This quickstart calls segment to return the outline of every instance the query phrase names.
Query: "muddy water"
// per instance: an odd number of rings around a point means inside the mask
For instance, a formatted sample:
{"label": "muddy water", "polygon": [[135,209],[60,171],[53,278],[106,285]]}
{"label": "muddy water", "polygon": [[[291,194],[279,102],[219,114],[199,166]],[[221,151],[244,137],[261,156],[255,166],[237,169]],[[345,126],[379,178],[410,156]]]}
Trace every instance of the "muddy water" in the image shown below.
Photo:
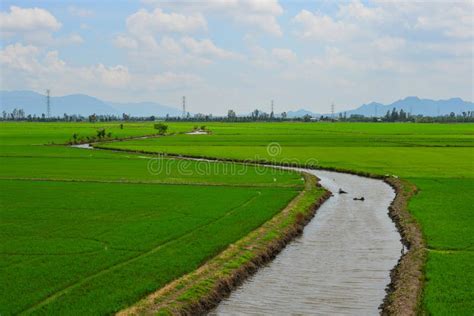
{"label": "muddy water", "polygon": [[[399,233],[388,215],[388,207],[395,195],[391,187],[382,181],[334,172],[307,170],[320,178],[322,185],[335,194],[321,206],[313,220],[305,227],[303,235],[290,244],[268,265],[260,270],[236,290],[213,311],[210,315],[269,314],[273,315],[302,314],[343,314],[374,315],[379,313],[378,308],[386,294],[385,287],[390,281],[389,272],[396,264],[401,252],[402,246]],[[339,188],[344,189],[349,194],[338,194]],[[363,197],[365,201],[354,201],[353,197]]]}
{"label": "muddy water", "polygon": [[[306,226],[302,235],[291,243],[269,264],[261,269],[220,304],[210,315],[326,315],[330,314],[347,315],[373,315],[380,314],[378,308],[386,295],[385,288],[390,282],[389,272],[396,264],[401,254],[403,246],[400,241],[400,236],[388,215],[388,206],[396,195],[391,187],[382,181],[340,173],[316,170],[295,169],[314,174],[321,179],[321,184],[335,194],[321,206],[312,221]],[[71,146],[84,149],[95,149],[88,144]],[[348,194],[337,194],[341,187]],[[352,200],[364,196],[364,201]]]}
{"label": "muddy water", "polygon": [[86,144],[81,144],[71,145],[69,146],[73,148],[88,149],[93,149],[95,148],[88,143],[84,143]]}

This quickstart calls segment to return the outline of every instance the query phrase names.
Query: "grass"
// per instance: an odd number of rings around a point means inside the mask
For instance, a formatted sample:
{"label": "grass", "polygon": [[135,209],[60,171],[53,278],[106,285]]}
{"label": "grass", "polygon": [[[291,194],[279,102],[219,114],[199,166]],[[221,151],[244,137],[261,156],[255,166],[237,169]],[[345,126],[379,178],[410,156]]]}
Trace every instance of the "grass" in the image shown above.
{"label": "grass", "polygon": [[67,142],[74,132],[92,136],[98,128],[105,128],[122,137],[149,134],[153,131],[150,124],[125,124],[123,131],[117,123],[98,124],[74,123],[69,124],[1,123],[0,128],[1,145],[0,158],[0,259],[1,275],[0,314],[5,315],[26,312],[36,314],[110,314],[128,306],[176,278],[192,271],[227,247],[270,219],[288,204],[303,188],[303,182],[299,173],[221,163],[210,169],[206,169],[207,164],[164,158],[158,161],[167,167],[160,172],[149,172],[149,156],[115,152],[91,151],[55,145],[44,146],[40,144]]}
{"label": "grass", "polygon": [[[444,251],[438,252],[434,251],[430,251],[426,269],[429,282],[425,290],[425,308],[434,314],[447,315],[472,315],[474,297],[472,287],[472,272],[474,268],[474,255],[472,251]],[[455,288],[452,287],[455,283]]]}
{"label": "grass", "polygon": [[287,241],[296,233],[304,220],[309,220],[314,213],[315,209],[330,194],[322,188],[316,186],[317,180],[315,176],[305,175],[306,180],[305,188],[284,210],[262,225],[259,229],[252,232],[212,259],[197,270],[173,282],[166,287],[139,302],[130,308],[121,312],[119,316],[142,314],[168,315],[190,311],[196,313],[207,311],[202,306],[212,306],[216,301],[216,297],[222,297],[226,295],[225,289],[232,288],[232,284],[236,284],[251,273],[255,266],[260,266],[268,261],[270,257],[282,248],[285,240]]}
{"label": "grass", "polygon": [[[455,313],[472,315],[474,311],[474,294],[468,284],[474,284],[474,269],[472,257],[474,241],[474,221],[472,216],[474,173],[474,124],[432,124],[322,123],[313,124],[287,123],[245,123],[239,124],[207,123],[212,135],[191,136],[187,135],[177,135],[166,138],[128,141],[120,143],[112,143],[105,146],[133,150],[138,150],[207,157],[249,160],[264,160],[274,162],[298,162],[303,164],[311,159],[316,159],[319,166],[374,173],[395,175],[414,183],[421,191],[410,201],[409,209],[421,225],[429,250],[426,268],[426,281],[422,305],[426,312],[439,315]],[[279,143],[281,151],[273,157],[267,150],[267,145],[273,142]],[[175,123],[170,126],[171,130],[190,128],[191,124]]]}

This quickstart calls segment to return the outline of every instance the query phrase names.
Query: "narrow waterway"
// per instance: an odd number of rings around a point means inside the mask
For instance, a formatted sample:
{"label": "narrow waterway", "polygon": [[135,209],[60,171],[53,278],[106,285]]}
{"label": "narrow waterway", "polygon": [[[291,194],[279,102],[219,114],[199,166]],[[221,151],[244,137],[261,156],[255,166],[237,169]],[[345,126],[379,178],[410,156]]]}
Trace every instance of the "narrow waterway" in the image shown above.
{"label": "narrow waterway", "polygon": [[[292,242],[271,262],[246,281],[215,309],[208,314],[212,315],[352,315],[377,315],[386,293],[385,288],[390,282],[390,271],[397,263],[403,248],[398,231],[388,215],[388,208],[395,196],[394,190],[383,181],[342,173],[318,170],[287,168],[306,172],[316,175],[320,180],[321,185],[334,193],[320,208],[316,215],[305,228],[303,234]],[[72,145],[73,148],[94,149],[90,144]],[[340,189],[347,193],[339,193]]]}
{"label": "narrow waterway", "polygon": [[[390,282],[390,271],[396,264],[401,254],[402,246],[399,233],[388,215],[388,207],[395,196],[393,189],[382,181],[346,174],[326,171],[304,170],[319,177],[323,186],[335,194],[321,206],[313,220],[306,226],[302,235],[290,244],[270,263],[261,269],[237,289],[214,310],[209,314],[214,315],[264,315],[300,315],[319,314],[323,315],[336,314],[374,315],[379,314],[378,308],[386,295],[385,288]],[[340,187],[348,194],[338,194]],[[352,200],[364,196],[364,201]]]}

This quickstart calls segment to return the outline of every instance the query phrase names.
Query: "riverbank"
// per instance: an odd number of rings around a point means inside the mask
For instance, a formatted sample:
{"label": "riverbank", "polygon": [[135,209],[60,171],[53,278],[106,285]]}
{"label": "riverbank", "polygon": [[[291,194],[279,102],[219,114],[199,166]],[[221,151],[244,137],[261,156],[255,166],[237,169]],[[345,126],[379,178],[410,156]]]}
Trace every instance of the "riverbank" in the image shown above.
{"label": "riverbank", "polygon": [[[379,307],[386,295],[385,288],[390,282],[390,272],[397,263],[403,246],[395,225],[388,215],[388,209],[395,196],[394,190],[381,180],[330,171],[305,169],[305,171],[316,176],[323,187],[335,193],[318,210],[317,215],[305,226],[303,234],[285,248],[272,262],[261,269],[228,297],[222,301],[210,315],[302,315],[378,315]],[[363,201],[353,200],[364,197]]]}
{"label": "riverbank", "polygon": [[[394,222],[401,236],[401,240],[405,248],[397,264],[390,273],[390,282],[386,289],[387,294],[380,307],[380,314],[385,315],[415,315],[422,309],[421,302],[424,280],[424,274],[423,270],[426,260],[426,249],[420,226],[408,210],[408,201],[417,191],[416,187],[407,181],[386,175],[380,175],[367,172],[361,172],[348,169],[330,167],[317,169],[346,173],[370,178],[383,180],[395,190],[396,196],[389,209],[389,215]],[[316,166],[301,166],[291,163],[282,164],[265,161],[245,161],[238,159],[221,159],[213,157],[193,156],[164,153],[169,157],[173,157],[185,159],[204,159],[214,161],[222,161],[238,163],[263,164],[288,167],[298,167],[314,169]],[[194,304],[191,309],[170,308],[165,307],[165,311],[174,314],[188,313],[195,310],[198,314],[210,309],[217,304],[213,303],[204,309],[196,309]],[[135,150],[105,147],[98,144],[94,147],[101,149],[122,151],[156,155],[156,152],[144,150]],[[148,310],[145,302],[140,302],[138,305],[124,311],[125,315],[130,314],[141,313]],[[223,292],[228,294],[235,285]],[[200,292],[193,288],[192,292],[196,295]],[[154,299],[163,294],[159,290]],[[177,305],[182,306],[181,300]],[[156,302],[162,302],[158,298]]]}
{"label": "riverbank", "polygon": [[295,237],[302,233],[303,228],[311,219],[320,205],[330,196],[330,192],[325,190],[318,185],[317,178],[308,174],[304,174],[305,180],[305,188],[285,209],[252,233],[230,246],[219,255],[209,261],[197,270],[173,282],[149,296],[130,308],[119,313],[119,315],[148,314],[202,314],[213,308],[236,287],[242,283],[247,277],[254,273],[262,266],[271,260]]}
{"label": "riverbank", "polygon": [[420,226],[413,217],[408,210],[408,203],[411,197],[417,193],[417,189],[415,185],[403,180],[395,178],[386,178],[384,181],[393,187],[397,195],[389,207],[389,214],[396,225],[398,230],[402,237],[402,242],[408,251],[403,253],[398,263],[391,272],[391,282],[387,288],[387,295],[381,307],[381,315],[416,315],[421,312],[421,304],[422,292],[425,279],[423,271],[427,256],[426,244],[422,234]]}

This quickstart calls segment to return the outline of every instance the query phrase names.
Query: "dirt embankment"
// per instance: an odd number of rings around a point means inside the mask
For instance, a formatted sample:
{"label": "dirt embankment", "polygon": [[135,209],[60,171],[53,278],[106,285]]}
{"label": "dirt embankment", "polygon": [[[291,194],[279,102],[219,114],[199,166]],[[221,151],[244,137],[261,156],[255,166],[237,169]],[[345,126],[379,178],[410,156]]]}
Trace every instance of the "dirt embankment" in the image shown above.
{"label": "dirt embankment", "polygon": [[397,265],[391,272],[391,282],[387,289],[388,293],[381,307],[381,315],[417,315],[422,310],[420,305],[424,279],[423,267],[426,261],[426,247],[419,224],[415,220],[408,210],[408,200],[415,194],[417,190],[415,186],[406,181],[395,178],[386,178],[385,182],[392,186],[397,193],[395,198],[389,208],[389,214],[395,223],[402,237],[402,241],[408,251],[403,253]]}
{"label": "dirt embankment", "polygon": [[120,312],[119,315],[152,314],[196,315],[204,314],[213,308],[235,288],[262,266],[270,261],[293,239],[302,233],[304,227],[311,219],[320,205],[332,194],[319,186],[315,177],[305,173],[306,184],[305,188],[287,207],[259,228],[229,247],[216,257],[212,259],[197,270],[176,280],[149,296],[130,308]]}

